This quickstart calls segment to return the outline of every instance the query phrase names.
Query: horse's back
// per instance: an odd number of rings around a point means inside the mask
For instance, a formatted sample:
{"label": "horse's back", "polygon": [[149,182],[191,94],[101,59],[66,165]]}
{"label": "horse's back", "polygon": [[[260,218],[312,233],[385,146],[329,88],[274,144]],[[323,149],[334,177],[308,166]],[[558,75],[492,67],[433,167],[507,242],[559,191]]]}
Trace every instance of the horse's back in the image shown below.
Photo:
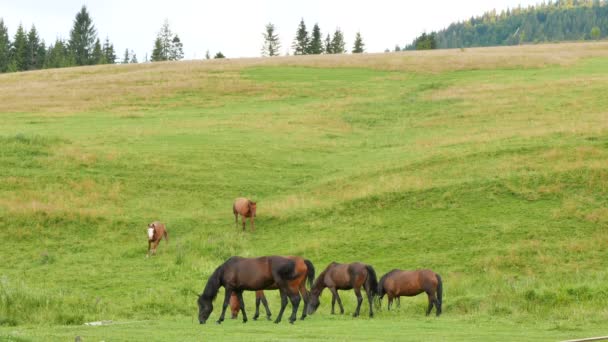
{"label": "horse's back", "polygon": [[233,205],[233,211],[236,215],[236,213],[243,215],[244,215],[248,214],[249,210],[249,203],[250,201],[246,198],[240,197],[242,198],[236,198]]}

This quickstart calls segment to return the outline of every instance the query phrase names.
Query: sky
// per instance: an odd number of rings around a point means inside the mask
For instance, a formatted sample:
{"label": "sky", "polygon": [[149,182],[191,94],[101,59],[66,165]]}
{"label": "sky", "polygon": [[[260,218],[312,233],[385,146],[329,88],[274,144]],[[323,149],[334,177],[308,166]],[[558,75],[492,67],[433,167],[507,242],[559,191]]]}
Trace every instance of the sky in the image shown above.
{"label": "sky", "polygon": [[491,9],[499,10],[538,3],[539,0],[428,0],[417,1],[395,0],[310,0],[297,2],[284,0],[230,0],[198,1],[176,0],[167,1],[145,0],[0,0],[0,15],[8,29],[12,40],[20,22],[28,32],[33,23],[47,44],[54,42],[59,37],[67,40],[76,14],[83,5],[87,7],[101,41],[108,37],[120,58],[126,49],[133,50],[141,62],[150,54],[157,34],[166,18],[173,33],[178,34],[184,46],[184,59],[202,59],[209,50],[212,56],[219,51],[230,58],[260,56],[263,39],[262,34],[267,23],[273,23],[281,40],[281,54],[292,53],[291,46],[301,19],[305,22],[309,31],[318,22],[324,37],[339,28],[343,31],[349,52],[357,32],[362,34],[366,52],[382,52],[387,48],[393,50],[396,44],[403,47],[424,31],[440,30],[453,22],[479,15]]}

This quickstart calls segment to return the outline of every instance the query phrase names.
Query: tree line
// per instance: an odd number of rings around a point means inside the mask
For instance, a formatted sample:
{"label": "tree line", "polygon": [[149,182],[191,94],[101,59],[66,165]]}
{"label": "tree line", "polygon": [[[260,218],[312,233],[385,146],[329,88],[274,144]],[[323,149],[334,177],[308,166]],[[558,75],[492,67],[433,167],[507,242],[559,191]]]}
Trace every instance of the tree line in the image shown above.
{"label": "tree line", "polygon": [[[338,26],[333,34],[328,33],[324,39],[318,23],[315,24],[311,32],[309,32],[303,18],[302,18],[299,24],[291,47],[294,55],[336,54],[342,54],[347,52],[344,34]],[[280,55],[281,44],[274,24],[268,22],[263,33],[263,44],[261,52],[262,56],[276,56]],[[365,45],[360,32],[357,32],[351,53],[363,53]]]}
{"label": "tree line", "polygon": [[558,0],[541,3],[535,6],[519,7],[499,12],[493,10],[461,22],[451,24],[446,29],[436,32],[424,33],[406,46],[406,50],[419,50],[439,48],[456,48],[494,46],[515,45],[527,43],[535,43],[584,40],[596,40],[608,37],[608,0]]}

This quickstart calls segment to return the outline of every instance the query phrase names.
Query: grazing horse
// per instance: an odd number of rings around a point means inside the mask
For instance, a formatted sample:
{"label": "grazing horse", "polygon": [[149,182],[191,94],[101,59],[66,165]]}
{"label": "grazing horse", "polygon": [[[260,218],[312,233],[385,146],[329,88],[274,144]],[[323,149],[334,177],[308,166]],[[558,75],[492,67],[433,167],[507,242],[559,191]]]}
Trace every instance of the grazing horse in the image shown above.
{"label": "grazing horse", "polygon": [[[286,258],[296,261],[296,267],[303,269],[305,266],[306,272],[306,276],[310,287],[312,285],[315,275],[315,270],[314,266],[310,260],[299,258],[301,257],[287,256]],[[268,320],[270,320],[271,314],[266,298],[263,291],[261,290],[256,291],[256,310],[253,319],[257,320],[259,316],[259,309],[260,303],[263,303],[265,308]],[[304,302],[301,320],[304,320],[307,314],[306,309],[308,303],[309,291],[306,289],[305,282],[301,282],[299,286],[298,290]],[[234,319],[238,314],[240,303],[235,293],[233,291],[230,301],[231,311]],[[277,283],[266,289],[268,290],[274,290],[278,289]],[[300,264],[304,262],[304,266]]]}
{"label": "grazing horse", "polygon": [[152,250],[152,255],[156,255],[156,250],[163,236],[168,243],[168,236],[165,225],[157,221],[156,221],[149,224],[147,229],[148,241],[148,250],[147,257],[151,256],[150,255],[150,251]]}
{"label": "grazing horse", "polygon": [[[266,313],[267,319],[271,321],[271,312],[269,308],[268,303],[263,290],[257,290],[256,293],[256,312],[253,318],[256,321],[259,316],[259,311],[260,301],[264,305]],[[231,318],[236,319],[240,310],[240,303],[235,292],[233,292],[230,298]]]}
{"label": "grazing horse", "polygon": [[395,269],[381,277],[378,287],[378,294],[380,302],[385,294],[388,296],[388,309],[390,310],[394,297],[398,299],[401,296],[415,296],[423,292],[427,293],[428,299],[428,307],[426,314],[428,317],[434,305],[436,309],[436,316],[440,315],[442,311],[442,300],[443,288],[442,279],[439,274],[427,269],[412,271],[407,271]]}
{"label": "grazing horse", "polygon": [[248,321],[242,294],[244,290],[254,291],[268,289],[275,287],[279,290],[281,298],[281,309],[274,323],[279,323],[287,305],[288,297],[292,305],[292,313],[289,319],[290,324],[295,321],[298,307],[301,299],[299,292],[301,286],[305,281],[309,271],[303,258],[297,257],[268,256],[256,258],[244,258],[235,256],[230,258],[217,268],[210,277],[202,294],[198,296],[199,322],[204,325],[213,310],[213,301],[217,296],[220,286],[225,288],[225,296],[220,317],[217,322],[218,324],[224,321],[225,311],[229,304],[231,294],[235,292],[239,301],[244,323]]}
{"label": "grazing horse", "polygon": [[234,200],[233,209],[233,213],[235,217],[235,223],[238,228],[238,219],[239,213],[242,217],[242,223],[243,231],[245,230],[246,222],[246,218],[250,218],[250,222],[252,231],[256,231],[255,230],[254,218],[256,217],[256,202],[253,202],[246,198],[238,198]]}
{"label": "grazing horse", "polygon": [[370,317],[373,317],[373,310],[372,306],[373,298],[377,293],[378,285],[375,271],[372,266],[357,262],[349,264],[340,264],[333,261],[318,277],[315,281],[311,289],[311,296],[307,310],[309,314],[314,313],[320,304],[319,298],[325,287],[329,288],[332,293],[332,308],[331,313],[334,314],[334,307],[337,299],[340,308],[341,314],[345,313],[337,290],[349,290],[354,289],[357,299],[357,307],[353,316],[355,317],[359,316],[360,309],[363,299],[361,293],[361,286],[363,286],[368,296]]}

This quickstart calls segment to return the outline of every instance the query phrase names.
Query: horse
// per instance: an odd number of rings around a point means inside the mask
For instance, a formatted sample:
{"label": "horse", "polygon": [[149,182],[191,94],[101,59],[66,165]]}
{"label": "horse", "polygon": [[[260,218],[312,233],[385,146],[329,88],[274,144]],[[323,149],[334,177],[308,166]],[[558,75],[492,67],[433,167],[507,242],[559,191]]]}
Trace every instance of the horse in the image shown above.
{"label": "horse", "polygon": [[[299,258],[300,257],[287,256],[286,258],[296,261],[296,263],[304,263],[306,268],[306,275],[308,280],[309,286],[312,286],[315,274],[315,270],[314,266],[310,260]],[[256,310],[253,319],[257,320],[259,316],[259,309],[260,303],[263,303],[264,305],[268,320],[271,320],[271,314],[268,303],[263,291],[261,290],[256,291]],[[299,291],[304,303],[304,308],[302,312],[301,320],[304,320],[306,316],[306,311],[309,295],[309,291],[306,289],[305,282],[300,282]],[[233,292],[230,299],[230,303],[232,315],[232,319],[239,315],[238,314],[240,302],[235,293]],[[266,290],[274,290],[278,289],[277,284],[274,284]],[[300,264],[299,268],[303,268]]]}
{"label": "horse", "polygon": [[428,299],[428,307],[426,313],[428,317],[434,305],[436,309],[436,316],[440,315],[442,311],[442,305],[443,285],[441,276],[433,271],[428,269],[409,271],[395,269],[381,277],[378,286],[378,294],[380,303],[385,293],[388,298],[388,310],[391,306],[394,298],[399,299],[400,296],[415,296],[423,292],[427,293]]}
{"label": "horse", "polygon": [[254,219],[256,216],[256,202],[253,202],[246,198],[236,198],[233,204],[233,213],[235,217],[235,223],[238,228],[238,219],[239,213],[242,217],[242,223],[243,231],[245,231],[246,223],[246,218],[250,218],[250,223],[253,231],[255,231]]}
{"label": "horse", "polygon": [[313,314],[320,304],[319,298],[322,292],[326,287],[329,288],[332,294],[332,305],[331,314],[334,314],[335,301],[337,300],[342,314],[344,314],[344,310],[337,290],[349,290],[353,289],[357,297],[357,306],[353,317],[359,316],[360,309],[363,299],[361,293],[361,286],[363,286],[368,297],[369,305],[369,315],[373,318],[373,310],[372,306],[373,298],[377,293],[378,285],[375,271],[372,266],[357,262],[349,264],[340,264],[333,261],[318,277],[315,281],[311,289],[311,296],[307,310],[309,314]]}
{"label": "horse", "polygon": [[168,244],[168,234],[165,225],[160,222],[156,221],[149,224],[147,229],[148,241],[148,250],[147,257],[151,256],[150,255],[150,250],[152,250],[152,255],[156,255],[156,250],[163,236]]}
{"label": "horse", "polygon": [[[263,303],[266,313],[267,319],[271,321],[271,312],[269,308],[268,303],[263,290],[257,290],[256,293],[256,312],[253,318],[256,321],[259,316],[259,309],[260,303]],[[233,292],[230,298],[231,318],[236,319],[240,310],[240,303],[235,292]]]}
{"label": "horse", "polygon": [[293,324],[296,319],[297,310],[301,299],[300,290],[307,276],[314,279],[314,268],[308,266],[304,259],[299,257],[268,256],[256,258],[245,258],[234,256],[225,261],[222,265],[218,266],[208,280],[202,294],[198,296],[199,318],[199,323],[205,324],[213,309],[213,301],[217,296],[220,287],[224,287],[225,295],[221,315],[217,322],[219,324],[224,321],[225,311],[229,304],[231,294],[235,292],[239,301],[244,323],[248,322],[242,294],[244,290],[254,291],[275,288],[279,290],[281,298],[281,309],[274,323],[279,323],[287,305],[288,297],[292,305],[292,313],[288,321]]}

